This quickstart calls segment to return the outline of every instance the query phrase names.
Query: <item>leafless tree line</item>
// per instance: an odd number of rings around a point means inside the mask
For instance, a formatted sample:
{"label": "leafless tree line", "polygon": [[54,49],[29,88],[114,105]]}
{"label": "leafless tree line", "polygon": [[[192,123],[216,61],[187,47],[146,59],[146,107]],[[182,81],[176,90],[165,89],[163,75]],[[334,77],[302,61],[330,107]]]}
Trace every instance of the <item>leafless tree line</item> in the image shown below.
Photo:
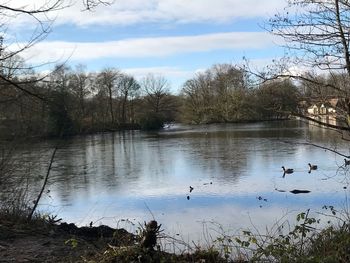
{"label": "leafless tree line", "polygon": [[[134,77],[114,68],[107,68],[98,73],[87,73],[85,65],[78,65],[73,69],[65,65],[58,65],[51,74],[39,81],[35,75],[29,75],[27,79],[22,76],[13,75],[11,80],[30,93],[25,93],[18,89],[14,89],[11,84],[4,82],[0,91],[0,113],[1,123],[9,131],[16,133],[39,135],[51,134],[57,136],[68,134],[133,127],[135,128],[147,114],[156,114],[163,122],[175,118],[172,114],[176,107],[175,97],[171,95],[169,82],[161,76],[149,75],[138,81]],[[31,94],[35,94],[34,99]]]}
{"label": "leafless tree line", "polygon": [[230,64],[217,64],[203,73],[199,73],[193,78],[187,81],[184,85],[182,92],[184,103],[182,115],[183,120],[187,122],[198,123],[225,122],[280,119],[288,117],[292,112],[297,110],[298,88],[288,80],[277,80],[261,84],[256,87],[251,84],[250,77],[246,70]]}

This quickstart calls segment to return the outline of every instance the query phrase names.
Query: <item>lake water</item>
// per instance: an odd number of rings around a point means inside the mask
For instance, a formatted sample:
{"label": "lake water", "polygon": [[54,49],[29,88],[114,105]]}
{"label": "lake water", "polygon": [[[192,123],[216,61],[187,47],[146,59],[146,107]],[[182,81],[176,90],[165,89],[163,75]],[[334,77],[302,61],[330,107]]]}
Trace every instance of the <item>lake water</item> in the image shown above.
{"label": "lake water", "polygon": [[[294,221],[296,214],[309,208],[314,212],[321,211],[323,205],[343,206],[348,192],[348,182],[345,175],[347,168],[343,167],[344,157],[338,156],[330,151],[299,143],[309,142],[335,149],[345,154],[349,154],[349,143],[341,140],[336,132],[298,121],[285,121],[248,124],[231,124],[196,126],[174,125],[160,132],[150,133],[138,131],[128,131],[75,137],[60,141],[49,141],[31,145],[31,149],[23,152],[21,157],[32,162],[36,174],[45,176],[52,148],[57,142],[59,146],[49,179],[49,184],[40,205],[41,210],[57,214],[65,221],[87,226],[92,220],[94,225],[107,224],[116,227],[125,227],[132,230],[133,225],[154,218],[161,223],[166,232],[185,240],[205,241],[210,233],[215,236],[218,224],[228,231],[237,231],[248,228],[266,229],[282,218]],[[283,177],[282,165],[288,168],[294,168],[294,173]],[[296,195],[289,192],[294,189],[310,190],[310,193]],[[319,169],[308,174],[308,163],[317,164]],[[38,192],[43,180],[36,180],[34,189]],[[190,194],[190,185],[194,188]]]}

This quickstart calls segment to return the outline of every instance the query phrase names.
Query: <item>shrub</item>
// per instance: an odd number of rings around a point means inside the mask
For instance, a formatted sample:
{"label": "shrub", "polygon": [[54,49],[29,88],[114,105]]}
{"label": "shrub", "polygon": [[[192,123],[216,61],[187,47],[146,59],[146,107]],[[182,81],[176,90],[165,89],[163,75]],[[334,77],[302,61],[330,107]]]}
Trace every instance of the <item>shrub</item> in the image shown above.
{"label": "shrub", "polygon": [[140,126],[142,130],[155,130],[163,128],[164,124],[164,119],[160,114],[154,113],[148,113],[150,114],[145,114],[140,120]]}

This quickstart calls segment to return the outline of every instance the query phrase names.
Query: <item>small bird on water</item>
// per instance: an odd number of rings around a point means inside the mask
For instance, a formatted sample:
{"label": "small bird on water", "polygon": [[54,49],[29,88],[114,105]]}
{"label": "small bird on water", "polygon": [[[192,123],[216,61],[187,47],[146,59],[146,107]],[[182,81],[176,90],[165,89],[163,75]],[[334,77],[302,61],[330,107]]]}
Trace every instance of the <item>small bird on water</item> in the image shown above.
{"label": "small bird on water", "polygon": [[309,163],[308,163],[310,171],[311,170],[317,170],[318,166],[317,168],[317,165],[313,165]]}
{"label": "small bird on water", "polygon": [[316,165],[309,163],[309,173],[311,173],[311,170],[317,170],[317,165]]}
{"label": "small bird on water", "polygon": [[288,168],[286,169],[283,165],[282,168],[285,174],[290,174],[294,172],[294,169],[290,168]]}
{"label": "small bird on water", "polygon": [[286,169],[283,165],[282,168],[284,172],[282,177],[283,177],[284,179],[286,174],[290,174],[294,172],[294,169],[290,168]]}

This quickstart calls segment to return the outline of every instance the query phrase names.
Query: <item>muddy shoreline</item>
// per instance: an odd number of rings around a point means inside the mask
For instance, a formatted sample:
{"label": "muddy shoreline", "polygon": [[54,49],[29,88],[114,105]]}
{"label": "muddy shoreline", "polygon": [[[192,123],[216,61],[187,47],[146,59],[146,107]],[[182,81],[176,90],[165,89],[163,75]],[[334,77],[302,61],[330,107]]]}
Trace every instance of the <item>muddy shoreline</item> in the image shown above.
{"label": "muddy shoreline", "polygon": [[128,232],[124,229],[114,229],[107,226],[89,227],[78,227],[73,224],[64,223],[53,225],[42,223],[20,224],[7,221],[2,221],[0,224],[0,262],[83,262],[100,254],[109,246],[129,246],[135,244],[136,236]]}
{"label": "muddy shoreline", "polygon": [[51,224],[46,221],[41,220],[22,223],[16,223],[0,219],[0,263],[9,262],[32,262],[36,263],[49,262],[87,262],[91,263],[132,262],[156,263],[165,262],[204,262],[211,263],[246,262],[244,261],[233,261],[222,258],[217,250],[204,250],[198,249],[179,254],[169,253],[161,250],[157,243],[157,239],[160,232],[160,225],[155,221],[151,221],[143,226],[143,230],[139,235],[135,235],[123,229],[116,229],[103,225],[96,227],[78,227],[73,224],[62,223],[58,224]]}

